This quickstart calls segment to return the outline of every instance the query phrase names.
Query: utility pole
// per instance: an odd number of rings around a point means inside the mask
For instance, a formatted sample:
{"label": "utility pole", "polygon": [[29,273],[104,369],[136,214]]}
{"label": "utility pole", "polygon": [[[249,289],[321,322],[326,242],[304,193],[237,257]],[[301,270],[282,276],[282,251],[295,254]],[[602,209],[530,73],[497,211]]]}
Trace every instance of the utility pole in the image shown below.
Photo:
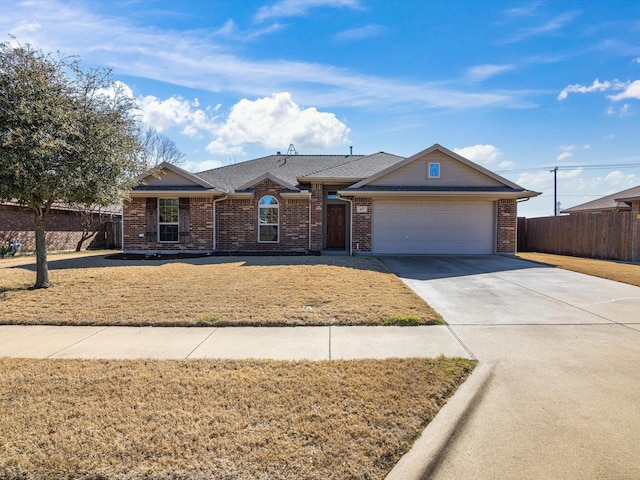
{"label": "utility pole", "polygon": [[557,199],[557,174],[558,168],[557,166],[552,170],[554,174],[554,216],[558,216]]}

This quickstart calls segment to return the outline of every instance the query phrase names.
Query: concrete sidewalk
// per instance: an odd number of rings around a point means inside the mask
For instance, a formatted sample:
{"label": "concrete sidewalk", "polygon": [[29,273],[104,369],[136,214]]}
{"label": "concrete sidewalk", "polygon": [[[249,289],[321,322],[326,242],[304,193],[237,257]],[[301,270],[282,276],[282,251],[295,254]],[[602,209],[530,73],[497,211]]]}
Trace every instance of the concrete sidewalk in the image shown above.
{"label": "concrete sidewalk", "polygon": [[148,358],[163,359],[205,358],[299,360],[303,359],[316,360],[405,357],[436,357],[441,355],[471,358],[470,354],[446,326],[376,327],[343,327],[337,326],[315,327],[174,327],[26,326],[0,325],[0,357],[122,359]]}

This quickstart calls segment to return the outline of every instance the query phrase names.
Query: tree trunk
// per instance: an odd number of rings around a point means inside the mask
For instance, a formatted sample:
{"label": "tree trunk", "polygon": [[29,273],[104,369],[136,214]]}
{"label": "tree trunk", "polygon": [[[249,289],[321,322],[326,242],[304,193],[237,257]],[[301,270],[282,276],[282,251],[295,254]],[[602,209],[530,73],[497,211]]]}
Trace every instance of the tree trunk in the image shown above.
{"label": "tree trunk", "polygon": [[50,287],[48,272],[48,268],[46,250],[46,243],[44,217],[44,212],[42,208],[35,209],[35,230],[36,250],[37,272],[35,285],[32,287],[33,289],[46,288]]}

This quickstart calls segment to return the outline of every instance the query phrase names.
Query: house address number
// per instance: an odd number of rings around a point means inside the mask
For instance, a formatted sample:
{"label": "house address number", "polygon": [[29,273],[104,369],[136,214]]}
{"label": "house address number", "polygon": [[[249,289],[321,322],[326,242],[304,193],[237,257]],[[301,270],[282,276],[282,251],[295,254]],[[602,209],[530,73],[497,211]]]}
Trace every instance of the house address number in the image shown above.
{"label": "house address number", "polygon": [[362,206],[357,206],[356,209],[357,213],[368,213],[368,206],[364,205],[360,205]]}

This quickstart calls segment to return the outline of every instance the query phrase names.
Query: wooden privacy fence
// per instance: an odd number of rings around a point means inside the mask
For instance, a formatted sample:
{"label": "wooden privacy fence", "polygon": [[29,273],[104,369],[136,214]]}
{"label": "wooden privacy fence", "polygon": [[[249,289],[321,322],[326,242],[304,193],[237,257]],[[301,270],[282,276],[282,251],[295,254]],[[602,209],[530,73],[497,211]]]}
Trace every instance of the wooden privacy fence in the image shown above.
{"label": "wooden privacy fence", "polygon": [[518,218],[518,251],[533,251],[583,257],[618,260],[635,262],[640,260],[640,220],[635,212],[612,212],[596,214],[582,214],[552,217],[530,218]]}

